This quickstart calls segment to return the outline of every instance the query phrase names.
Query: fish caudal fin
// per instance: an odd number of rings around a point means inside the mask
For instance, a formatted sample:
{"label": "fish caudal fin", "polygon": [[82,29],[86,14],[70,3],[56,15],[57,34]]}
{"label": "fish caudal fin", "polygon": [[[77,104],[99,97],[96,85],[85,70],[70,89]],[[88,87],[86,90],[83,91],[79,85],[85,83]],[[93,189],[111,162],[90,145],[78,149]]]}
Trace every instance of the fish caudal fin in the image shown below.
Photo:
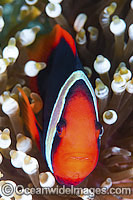
{"label": "fish caudal fin", "polygon": [[28,98],[24,92],[22,88],[18,87],[19,92],[20,92],[22,97],[20,102],[20,106],[22,107],[21,111],[22,113],[22,117],[24,121],[24,123],[27,129],[30,133],[32,137],[32,138],[36,143],[40,151],[40,141],[39,132],[37,128],[38,126],[41,130],[41,128],[38,122],[37,121],[35,116],[33,112]]}

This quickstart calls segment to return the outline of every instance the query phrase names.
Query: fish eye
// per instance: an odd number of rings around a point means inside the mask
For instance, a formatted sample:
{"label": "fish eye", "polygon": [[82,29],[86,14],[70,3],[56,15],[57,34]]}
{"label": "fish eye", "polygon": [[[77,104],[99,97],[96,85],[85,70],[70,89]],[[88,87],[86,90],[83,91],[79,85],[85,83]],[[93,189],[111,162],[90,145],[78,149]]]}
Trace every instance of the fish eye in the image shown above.
{"label": "fish eye", "polygon": [[66,123],[64,119],[61,119],[58,123],[56,128],[57,132],[60,137],[63,137],[65,130]]}
{"label": "fish eye", "polygon": [[63,129],[64,128],[59,126],[61,125],[57,124],[57,132],[59,136],[60,136],[63,130]]}

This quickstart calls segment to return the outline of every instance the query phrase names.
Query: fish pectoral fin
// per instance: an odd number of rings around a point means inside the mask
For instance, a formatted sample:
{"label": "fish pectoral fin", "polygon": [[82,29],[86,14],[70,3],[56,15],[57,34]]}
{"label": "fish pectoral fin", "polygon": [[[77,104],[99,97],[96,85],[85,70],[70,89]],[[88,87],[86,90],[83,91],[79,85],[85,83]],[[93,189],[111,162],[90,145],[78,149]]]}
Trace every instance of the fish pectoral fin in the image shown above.
{"label": "fish pectoral fin", "polygon": [[23,120],[24,124],[26,127],[26,128],[30,133],[32,137],[32,138],[36,143],[39,149],[40,149],[40,139],[39,132],[43,130],[42,129],[33,112],[28,98],[22,88],[18,87],[17,88],[19,91],[21,95],[20,100],[21,113]]}
{"label": "fish pectoral fin", "polygon": [[98,139],[100,134],[100,130],[96,130],[96,138]]}
{"label": "fish pectoral fin", "polygon": [[100,122],[96,121],[96,136],[97,140],[99,138],[101,138],[102,134],[103,136],[104,131],[103,127]]}

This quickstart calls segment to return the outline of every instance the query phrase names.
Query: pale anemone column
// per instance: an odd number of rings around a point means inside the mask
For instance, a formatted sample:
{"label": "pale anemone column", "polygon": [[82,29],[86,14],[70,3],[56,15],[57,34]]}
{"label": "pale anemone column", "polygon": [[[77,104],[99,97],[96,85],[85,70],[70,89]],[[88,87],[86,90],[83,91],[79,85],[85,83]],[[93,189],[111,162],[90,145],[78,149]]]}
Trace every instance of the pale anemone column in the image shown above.
{"label": "pale anemone column", "polygon": [[95,195],[96,195],[91,189],[87,188],[82,188],[81,190],[80,188],[80,193],[82,194],[77,194],[77,196],[81,198],[83,200],[91,200],[95,199]]}
{"label": "pale anemone column", "polygon": [[115,41],[114,52],[114,56],[113,61],[114,59],[114,64],[118,64],[122,59],[123,54],[124,50],[124,35],[126,27],[126,24],[124,20],[119,18],[119,17],[115,15],[114,17],[113,15],[112,21],[110,25],[110,30],[114,35]]}
{"label": "pale anemone column", "polygon": [[124,95],[122,99],[122,103],[121,107],[123,107],[127,104],[128,104],[129,101],[133,101],[133,77],[132,80],[129,80],[126,85],[126,90]]}
{"label": "pale anemone column", "polygon": [[20,110],[18,102],[9,96],[9,94],[5,92],[3,95],[3,100],[2,109],[5,114],[8,115],[9,118],[11,122],[14,132],[16,135],[21,132],[22,133],[23,133],[23,129],[22,120],[20,116]]}
{"label": "pale anemone column", "polygon": [[120,74],[115,74],[114,76],[114,80],[112,81],[111,86],[113,93],[113,95],[109,105],[109,108],[114,109],[117,111],[119,110],[122,99],[125,92],[126,84],[126,80],[119,75]]}
{"label": "pale anemone column", "polygon": [[128,15],[126,17],[125,22],[127,23],[127,27],[131,24],[133,23],[133,0],[131,0],[130,6],[130,10],[128,11]]}
{"label": "pale anemone column", "polygon": [[40,31],[40,26],[35,26],[35,27],[28,29],[23,29],[22,31],[18,32],[17,32],[16,36],[15,36],[17,40],[21,45],[22,46],[29,46],[30,45],[35,41],[37,33]]}
{"label": "pale anemone column", "polygon": [[7,115],[4,114],[2,110],[3,97],[4,96],[0,95],[0,129],[2,130],[6,127],[8,127],[9,123],[9,119]]}
{"label": "pale anemone column", "polygon": [[80,13],[76,18],[74,22],[73,29],[74,27],[74,29],[77,33],[81,31],[82,28],[84,28],[84,26],[87,20],[87,15],[83,13]]}
{"label": "pale anemone column", "polygon": [[112,38],[111,34],[109,30],[110,20],[111,15],[114,13],[117,7],[117,3],[115,2],[111,2],[111,4],[103,9],[100,15],[99,16],[99,22],[102,28],[105,39],[106,51],[103,53],[106,55],[110,54],[110,48],[112,44]]}
{"label": "pale anemone column", "polygon": [[79,48],[81,47],[81,50],[79,49],[81,52],[80,52],[81,54],[83,50],[84,52],[86,48],[87,39],[86,34],[86,30],[85,32],[84,26],[87,20],[87,15],[83,13],[80,13],[76,18],[74,22],[74,23],[73,27],[76,32],[76,41]]}
{"label": "pale anemone column", "polygon": [[[116,146],[114,146],[107,149],[104,149],[102,153],[102,157],[106,164],[105,163],[105,167],[112,169],[110,168],[117,166],[118,166],[120,170],[119,169],[118,173],[116,169],[115,172],[112,172],[112,170],[110,170],[109,176],[111,179],[111,180],[113,187],[118,187],[117,183],[118,184],[120,184],[119,186],[119,188],[122,182],[125,183],[123,184],[130,182],[132,186],[132,181],[130,181],[132,176],[133,170],[131,162],[131,152],[126,150],[127,149],[120,148]],[[117,199],[121,199],[121,195],[119,196],[114,195]],[[123,143],[127,141],[125,140],[127,139],[123,140]],[[125,171],[125,167],[126,165],[126,169]],[[131,166],[130,168],[127,166]],[[129,165],[127,164],[130,163]],[[129,197],[130,199],[130,194]]]}
{"label": "pale anemone column", "polygon": [[104,123],[109,124],[107,125],[111,125],[114,124],[117,120],[117,113],[113,110],[108,110],[104,112],[103,115],[103,119]]}
{"label": "pale anemone column", "polygon": [[[105,127],[104,125],[104,131],[105,131],[102,140],[103,138],[102,142],[103,141],[105,146],[108,146],[108,142],[109,138],[111,138],[121,126],[122,126],[126,119],[128,119],[128,118],[132,112],[133,109],[132,104],[133,100],[131,95],[131,98],[129,98],[128,103],[124,103],[123,100],[125,99],[122,99],[121,104],[119,107],[118,118],[116,122],[117,123],[115,123],[109,127],[110,126]],[[119,99],[116,103],[116,107],[118,107],[117,104],[119,104]],[[118,111],[118,108],[117,109]]]}
{"label": "pale anemone column", "polygon": [[58,4],[62,2],[64,0],[48,0],[49,2],[54,4],[58,3]]}
{"label": "pale anemone column", "polygon": [[117,74],[121,75],[122,79],[123,78],[127,81],[129,81],[131,79],[132,75],[131,71],[127,68],[125,63],[123,62],[121,62],[118,67],[115,74],[113,75],[115,76]]}
{"label": "pale anemone column", "polygon": [[56,183],[55,178],[52,174],[51,172],[43,172],[39,174],[39,178],[41,187],[47,188],[51,188],[55,186]]}
{"label": "pale anemone column", "polygon": [[46,69],[46,63],[41,62],[29,61],[25,64],[24,70],[25,74],[30,77],[34,77],[38,75],[36,74],[40,73],[38,72],[44,69],[45,67]]}
{"label": "pale anemone column", "polygon": [[32,5],[31,6],[27,4],[28,5],[22,5],[20,9],[20,14],[19,12],[18,20],[22,22],[22,21],[26,19],[26,20],[30,21],[33,20],[40,15],[41,15],[41,12],[36,6]]}
{"label": "pale anemone column", "polygon": [[18,151],[22,151],[22,152],[26,153],[30,151],[31,151],[32,147],[32,140],[31,139],[27,137],[22,134],[19,133],[17,136],[17,139],[16,148]]}
{"label": "pale anemone column", "polygon": [[86,66],[84,66],[84,69],[87,74],[88,78],[91,78],[92,74],[92,71],[90,67]]}
{"label": "pale anemone column", "polygon": [[59,2],[55,0],[56,1],[52,0],[49,0],[49,2],[46,6],[45,10],[47,15],[51,18],[53,18],[56,22],[58,24],[65,28],[67,31],[70,31],[71,29],[66,19],[63,15],[64,14],[60,14],[62,13],[62,8],[60,4],[56,2]]}
{"label": "pale anemone column", "polygon": [[110,21],[110,17],[115,11],[117,7],[117,3],[116,2],[112,2],[110,5],[104,8],[99,17],[99,21],[104,33],[105,37],[109,38],[108,37],[108,35],[107,35],[109,27]]}
{"label": "pale anemone column", "polygon": [[3,29],[5,24],[4,20],[2,14],[3,16],[3,8],[4,7],[0,6],[0,31],[1,33]]}
{"label": "pale anemone column", "polygon": [[82,45],[86,44],[87,41],[85,29],[82,28],[76,35],[76,40],[77,44]]}
{"label": "pale anemone column", "polygon": [[28,16],[30,13],[30,9],[28,5],[22,5],[20,9],[20,14],[19,12],[18,20],[20,21],[24,20],[24,18]]}
{"label": "pale anemone column", "polygon": [[101,185],[101,188],[106,188],[106,191],[110,189],[112,186],[112,182],[111,178],[107,178]]}
{"label": "pale anemone column", "polygon": [[0,58],[0,95],[3,91],[4,93],[5,88],[6,90],[7,80],[7,66],[8,66],[10,62],[9,63],[9,59],[4,58]]}
{"label": "pale anemone column", "polygon": [[1,153],[0,154],[0,165],[1,165],[3,161],[3,157]]}
{"label": "pale anemone column", "polygon": [[24,159],[26,156],[26,154],[25,153],[21,151],[11,150],[10,153],[11,164],[16,168],[22,168],[24,160]]}
{"label": "pale anemone column", "polygon": [[[15,193],[14,196],[15,200],[32,200],[33,199],[31,194],[21,194],[23,193],[23,189],[21,193],[21,190],[19,195],[18,191],[16,195]],[[8,199],[7,198],[7,200],[8,200]]]}
{"label": "pale anemone column", "polygon": [[125,156],[130,157],[132,153],[130,151],[114,146],[107,149],[104,149],[102,153],[103,160],[104,159],[111,157],[109,156],[117,155],[121,155]]}
{"label": "pale anemone column", "polygon": [[3,155],[4,157],[9,159],[9,153],[11,149],[10,148],[11,143],[10,130],[7,128],[6,128],[2,131],[4,132],[0,131],[0,151]]}
{"label": "pale anemone column", "polygon": [[8,43],[8,47],[7,45],[3,50],[3,58],[7,58],[10,59],[10,63],[13,64],[15,62],[19,55],[19,51],[17,47],[16,46],[16,39],[12,37],[12,39],[11,37]]}
{"label": "pale anemone column", "polygon": [[[84,65],[86,65],[90,64],[90,61],[93,57],[92,53],[92,49],[89,50],[91,51],[88,50],[86,46],[87,46],[87,42],[86,31],[84,27],[87,20],[87,15],[84,13],[80,13],[76,18],[74,22],[74,23],[73,27],[76,33],[76,40],[78,52],[80,56],[80,57],[82,60]],[[87,59],[88,57],[88,61]]]}
{"label": "pale anemone column", "polygon": [[30,6],[34,5],[39,1],[37,0],[25,0],[26,4],[28,4]]}
{"label": "pale anemone column", "polygon": [[100,116],[101,116],[107,105],[108,104],[109,90],[107,86],[103,84],[103,83],[98,77],[95,82],[96,86],[95,91],[95,93],[98,99],[98,101]]}
{"label": "pale anemone column", "polygon": [[115,124],[116,124],[116,123],[118,119],[118,115],[116,111],[111,109],[107,110],[103,113],[103,114],[102,116],[104,124],[103,125],[104,129],[104,133],[102,137],[102,143],[105,148],[109,147],[108,146],[108,140],[109,140],[111,133],[112,135],[111,131],[111,127]]}
{"label": "pale anemone column", "polygon": [[91,52],[91,51],[88,50],[86,46],[87,46],[87,41],[86,32],[84,28],[80,28],[82,29],[76,34],[76,39],[78,54],[79,52],[80,58],[81,58],[84,65],[88,65],[90,64],[90,60],[91,60],[93,56]]}
{"label": "pale anemone column", "polygon": [[23,89],[20,84],[16,84],[11,91],[10,95],[13,94],[18,96],[19,94],[18,88],[22,88],[25,93],[28,98],[30,97],[31,92],[30,88],[29,88],[26,86],[23,87]]}
{"label": "pale anemone column", "polygon": [[108,72],[109,72],[111,65],[108,59],[101,55],[98,55],[95,61],[94,62],[94,68],[95,70],[99,75],[101,79],[104,83],[106,85],[109,87],[110,87],[110,80]]}
{"label": "pale anemone column", "polygon": [[97,28],[92,26],[89,26],[87,30],[88,30],[90,39],[89,46],[89,50],[93,52],[94,52],[97,46],[96,47],[97,43],[99,32]]}
{"label": "pale anemone column", "polygon": [[133,56],[131,56],[129,60],[130,69],[133,74]]}
{"label": "pale anemone column", "polygon": [[132,80],[129,80],[126,85],[126,91],[131,94],[133,94],[133,77]]}
{"label": "pale anemone column", "polygon": [[128,31],[129,37],[126,48],[125,47],[124,54],[124,58],[125,60],[129,59],[133,52],[133,25],[132,23],[129,27]]}
{"label": "pale anemone column", "polygon": [[26,174],[28,174],[32,182],[35,187],[39,187],[40,186],[39,179],[39,166],[38,161],[34,158],[27,155],[24,159],[23,165],[22,168]]}
{"label": "pale anemone column", "polygon": [[[110,126],[104,125],[104,129],[105,133],[103,136],[103,142],[106,148],[107,144],[108,146],[108,141],[111,136],[121,127],[124,122],[128,117],[132,111],[132,103],[133,101],[132,96],[125,94],[126,82],[126,80],[122,78],[119,74],[116,74],[113,81],[112,81],[111,85],[113,92],[113,96],[108,107],[106,108],[112,109],[110,110],[114,109],[111,115],[110,112],[107,116],[106,112],[103,116],[103,121],[107,124],[112,124],[114,124]],[[117,112],[118,114],[118,119],[117,116]],[[112,119],[113,119],[113,123],[112,123]],[[111,120],[111,123],[110,122]]]}

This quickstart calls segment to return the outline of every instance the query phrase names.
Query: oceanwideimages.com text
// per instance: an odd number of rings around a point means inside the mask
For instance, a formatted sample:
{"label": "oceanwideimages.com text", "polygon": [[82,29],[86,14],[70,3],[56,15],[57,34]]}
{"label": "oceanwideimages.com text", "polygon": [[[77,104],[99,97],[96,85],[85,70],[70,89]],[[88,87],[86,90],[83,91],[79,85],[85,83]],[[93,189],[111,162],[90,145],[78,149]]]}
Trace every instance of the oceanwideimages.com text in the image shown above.
{"label": "oceanwideimages.com text", "polygon": [[36,188],[24,188],[24,186],[23,185],[19,185],[15,187],[12,185],[8,183],[4,184],[0,187],[0,193],[4,195],[1,196],[11,197],[10,196],[14,193],[18,195],[24,195],[22,194],[29,195],[66,195],[75,195],[79,196],[82,195],[86,195],[93,199],[94,196],[97,195],[131,195],[132,193],[132,189],[130,188],[123,188],[119,187],[115,188],[111,187],[110,189],[105,188],[107,187],[99,188],[80,188],[76,187],[76,188],[73,186],[69,187],[69,188],[64,185],[61,187],[57,186],[52,188],[40,188],[42,187]]}

